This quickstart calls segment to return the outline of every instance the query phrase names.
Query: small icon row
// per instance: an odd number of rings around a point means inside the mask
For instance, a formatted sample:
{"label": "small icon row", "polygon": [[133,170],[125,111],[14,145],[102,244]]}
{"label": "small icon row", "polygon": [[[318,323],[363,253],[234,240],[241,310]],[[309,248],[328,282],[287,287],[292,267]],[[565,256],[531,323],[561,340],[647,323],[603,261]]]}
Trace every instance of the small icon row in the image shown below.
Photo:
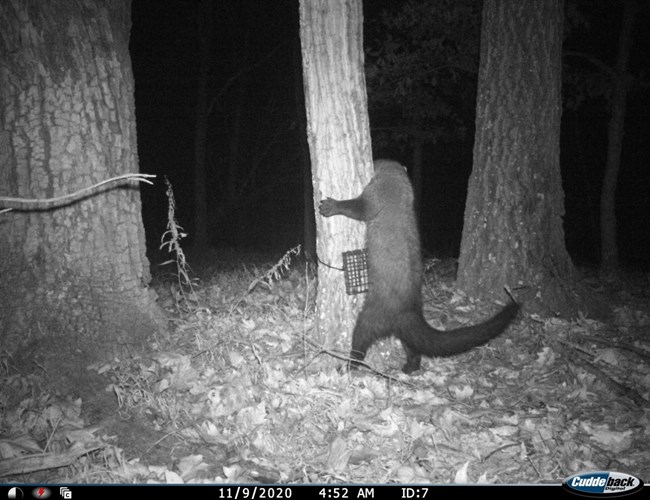
{"label": "small icon row", "polygon": [[[37,487],[32,489],[32,497],[36,499],[43,500],[48,499],[52,493],[50,489],[46,487]],[[17,487],[13,487],[8,491],[7,498],[10,500],[21,500],[24,498],[24,494],[21,488]],[[72,498],[71,490],[67,487],[59,487],[59,493],[61,497],[65,500],[71,500]]]}

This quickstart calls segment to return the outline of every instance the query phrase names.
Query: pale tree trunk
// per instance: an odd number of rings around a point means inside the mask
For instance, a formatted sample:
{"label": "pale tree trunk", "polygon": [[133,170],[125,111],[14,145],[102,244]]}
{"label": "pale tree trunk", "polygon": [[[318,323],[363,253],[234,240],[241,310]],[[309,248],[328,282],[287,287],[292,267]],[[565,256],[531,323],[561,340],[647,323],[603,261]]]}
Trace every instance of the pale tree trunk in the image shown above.
{"label": "pale tree trunk", "polygon": [[[300,25],[307,120],[315,207],[323,198],[348,199],[358,196],[372,176],[372,163],[363,57],[361,0],[300,0]],[[317,324],[318,340],[328,347],[337,344],[347,349],[352,329],[361,301],[359,296],[346,296],[342,273],[321,264],[318,269],[319,287],[317,297]],[[317,214],[317,252],[319,260],[331,266],[342,267],[342,252],[364,247],[364,227],[362,223],[343,217],[324,218]]]}
{"label": "pale tree trunk", "polygon": [[483,11],[473,169],[469,182],[457,283],[469,296],[506,298],[503,286],[524,287],[530,292],[523,298],[532,306],[534,302],[540,309],[566,313],[571,304],[566,285],[573,272],[572,263],[566,251],[562,221],[564,210],[559,158],[559,144],[561,109],[561,57],[563,0],[531,0],[524,2],[485,0]]}
{"label": "pale tree trunk", "polygon": [[612,100],[610,104],[611,114],[608,129],[608,145],[606,167],[601,192],[600,218],[601,234],[601,268],[607,273],[615,272],[619,266],[617,240],[616,236],[617,224],[615,208],[616,202],[616,191],[620,166],[626,108],[627,90],[626,76],[632,38],[632,28],[637,8],[635,0],[625,0],[624,5],[624,11],[619,39],[617,59],[613,82]]}
{"label": "pale tree trunk", "polygon": [[[127,43],[131,26],[130,1],[50,1],[44,2],[0,1],[0,60],[0,197],[45,198],[67,194],[114,176],[138,171],[134,106],[134,83]],[[83,380],[88,361],[122,354],[144,343],[146,336],[161,331],[161,314],[147,285],[150,279],[138,186],[134,185],[105,191],[59,209],[35,211],[15,211],[0,215],[2,226],[0,233],[0,322],[3,348],[21,351],[28,361],[35,361],[53,377],[66,369]]]}
{"label": "pale tree trunk", "polygon": [[307,127],[303,81],[301,66],[300,36],[295,39],[293,48],[294,60],[294,94],[296,107],[298,111],[297,120],[298,128],[305,131],[305,135],[298,134],[300,142],[298,155],[301,166],[303,190],[303,237],[302,248],[305,259],[312,264],[316,264],[316,229],[314,199],[311,171],[310,153],[306,135]]}
{"label": "pale tree trunk", "polygon": [[194,211],[193,248],[200,251],[208,246],[207,207],[206,163],[207,159],[207,130],[209,113],[208,88],[212,39],[212,26],[214,22],[212,18],[213,0],[202,0],[198,7],[197,15],[199,50],[199,69],[197,93],[195,142],[194,146],[195,152],[194,179]]}

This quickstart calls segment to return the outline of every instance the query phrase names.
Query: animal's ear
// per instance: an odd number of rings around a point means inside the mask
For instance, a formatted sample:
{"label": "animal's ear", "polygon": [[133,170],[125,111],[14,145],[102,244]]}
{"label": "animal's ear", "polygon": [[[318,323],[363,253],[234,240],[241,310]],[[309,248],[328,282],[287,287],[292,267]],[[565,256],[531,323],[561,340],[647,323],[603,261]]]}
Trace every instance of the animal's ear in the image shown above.
{"label": "animal's ear", "polygon": [[393,167],[398,165],[402,167],[406,173],[408,171],[407,167],[402,164],[398,161],[393,160],[389,159],[376,159],[373,163],[374,170],[375,172],[381,167],[385,165],[388,166],[393,166]]}

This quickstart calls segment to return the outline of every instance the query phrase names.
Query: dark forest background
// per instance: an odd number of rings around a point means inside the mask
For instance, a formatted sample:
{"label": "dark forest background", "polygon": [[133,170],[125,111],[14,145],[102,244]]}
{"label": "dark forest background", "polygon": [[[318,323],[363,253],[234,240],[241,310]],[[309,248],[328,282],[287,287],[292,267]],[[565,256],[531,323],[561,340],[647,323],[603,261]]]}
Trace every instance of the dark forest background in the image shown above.
{"label": "dark forest background", "polygon": [[[208,132],[208,166],[209,242],[213,247],[281,253],[303,241],[303,175],[301,155],[306,142],[299,91],[302,87],[298,32],[298,2],[291,0],[262,1],[214,2],[214,34],[209,85],[213,103]],[[136,108],[140,171],[169,177],[175,191],[178,221],[192,237],[193,181],[195,113],[199,59],[197,25],[200,2],[176,0],[138,0],[133,3],[133,23],[130,46],[136,83]],[[614,66],[621,21],[622,3],[608,0],[566,1],[565,51],[585,56],[565,58],[564,70],[567,80],[563,90],[565,104],[561,134],[561,160],[566,213],[564,223],[567,248],[577,264],[597,264],[599,256],[599,199],[607,146],[608,90],[589,58]],[[422,149],[423,176],[420,222],[424,249],[432,256],[458,257],[468,179],[472,166],[474,99],[471,79],[464,74],[462,82],[436,80],[433,96],[420,96],[414,89],[410,105],[433,109],[422,125],[426,139]],[[646,82],[629,93],[617,200],[618,238],[622,265],[650,269],[650,205],[649,90]],[[385,57],[387,44],[406,44],[394,21],[407,1],[364,1],[364,18],[368,89],[374,156],[395,158],[410,167],[413,157],[413,140],[395,129],[404,123],[404,108],[387,105],[377,63],[379,52]],[[162,181],[155,186],[141,188],[149,250],[155,263],[159,260],[156,251],[166,223],[167,204]],[[647,8],[641,10],[634,26],[629,72],[647,82],[649,40],[644,31],[649,16]],[[474,2],[467,12],[450,12],[466,2],[430,1],[431,5],[449,6],[447,29],[453,34],[458,17],[465,17],[464,50],[472,50],[472,25],[474,21],[477,38],[480,24],[480,2]],[[405,66],[402,74],[392,74],[399,88],[415,89],[412,60],[397,60],[393,67]],[[225,203],[229,172],[235,172],[242,191]],[[418,34],[416,26],[408,30],[407,41],[426,39],[426,24]],[[423,48],[419,41],[405,52],[413,55]],[[476,19],[466,19],[474,11]]]}

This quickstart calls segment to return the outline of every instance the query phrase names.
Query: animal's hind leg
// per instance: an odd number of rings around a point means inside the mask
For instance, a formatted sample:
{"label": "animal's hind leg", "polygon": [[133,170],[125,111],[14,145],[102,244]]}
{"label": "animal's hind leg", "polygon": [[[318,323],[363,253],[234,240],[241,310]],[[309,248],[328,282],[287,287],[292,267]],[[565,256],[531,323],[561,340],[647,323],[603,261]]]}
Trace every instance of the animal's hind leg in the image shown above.
{"label": "animal's hind leg", "polygon": [[401,340],[402,345],[406,355],[406,362],[403,366],[402,371],[407,374],[411,373],[420,369],[421,359],[421,355],[409,347],[405,341]]}
{"label": "animal's hind leg", "polygon": [[363,361],[370,346],[378,339],[383,337],[387,327],[385,320],[370,307],[366,304],[359,314],[352,336],[352,345],[350,355],[353,361],[350,363],[352,368],[356,367],[360,364],[356,361]]}

